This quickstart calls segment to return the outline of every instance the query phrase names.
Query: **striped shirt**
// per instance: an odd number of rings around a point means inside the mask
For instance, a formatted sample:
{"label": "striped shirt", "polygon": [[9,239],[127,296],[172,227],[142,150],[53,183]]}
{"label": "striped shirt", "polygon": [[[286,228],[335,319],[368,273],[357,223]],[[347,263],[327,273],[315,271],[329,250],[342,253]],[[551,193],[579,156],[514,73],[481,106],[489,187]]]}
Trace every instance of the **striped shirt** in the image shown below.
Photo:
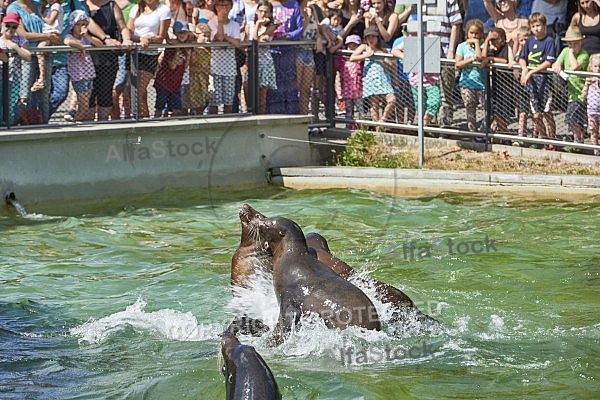
{"label": "striped shirt", "polygon": [[[437,0],[435,5],[424,5],[423,16],[423,21],[433,21],[435,26],[435,30],[427,30],[429,34],[440,37],[440,41],[444,57],[447,53],[450,41],[452,26],[463,22],[457,0]],[[426,25],[430,26],[431,22]]]}

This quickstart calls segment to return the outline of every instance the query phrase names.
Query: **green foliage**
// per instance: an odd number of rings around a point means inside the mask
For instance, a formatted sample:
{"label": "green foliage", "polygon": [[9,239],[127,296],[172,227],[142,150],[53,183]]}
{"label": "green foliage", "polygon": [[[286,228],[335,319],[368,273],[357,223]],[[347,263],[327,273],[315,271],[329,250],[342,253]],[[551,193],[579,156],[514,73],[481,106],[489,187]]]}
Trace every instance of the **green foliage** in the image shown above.
{"label": "green foliage", "polygon": [[355,132],[349,140],[343,152],[335,158],[335,164],[339,166],[366,167],[393,168],[415,168],[416,162],[408,158],[406,154],[393,155],[389,154],[382,146],[378,144],[376,138],[371,132],[364,130],[360,130]]}

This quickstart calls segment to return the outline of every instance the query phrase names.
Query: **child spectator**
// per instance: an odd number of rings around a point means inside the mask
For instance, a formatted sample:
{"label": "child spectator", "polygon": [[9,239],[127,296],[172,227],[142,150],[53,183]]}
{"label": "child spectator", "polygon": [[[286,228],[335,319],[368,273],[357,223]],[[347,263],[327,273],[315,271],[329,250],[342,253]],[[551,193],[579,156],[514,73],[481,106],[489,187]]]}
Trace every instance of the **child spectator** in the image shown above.
{"label": "child spectator", "polygon": [[[513,73],[514,83],[512,87],[515,97],[516,106],[518,113],[518,135],[522,137],[527,135],[527,120],[528,116],[531,112],[531,108],[529,102],[529,96],[522,86],[520,84],[520,69],[513,69]],[[525,43],[531,34],[529,27],[523,27],[518,30],[516,38],[518,42],[516,53],[514,55],[514,59],[509,59],[509,68],[512,68],[516,64],[518,64],[520,56],[524,50]],[[519,146],[523,143],[517,141],[513,141],[513,146]]]}
{"label": "child spectator", "polygon": [[[211,56],[210,49],[203,47],[193,47],[190,52],[189,66],[190,76],[189,85],[185,88],[183,96],[183,104],[184,108],[189,110],[190,114],[201,115],[203,114],[210,101],[209,86],[209,74],[211,62]],[[200,23],[196,25],[196,39],[191,35],[189,40],[196,40],[197,43],[206,43],[210,37],[211,33],[210,29],[206,23]]]}
{"label": "child spectator", "polygon": [[[512,81],[508,72],[503,70],[500,71],[496,68],[491,68],[490,86],[491,108],[492,115],[490,129],[494,132],[508,132],[508,120],[514,112],[514,104],[512,96],[506,96],[504,91],[511,87]],[[490,63],[498,63],[507,64],[510,60],[514,60],[512,49],[507,43],[505,31],[501,28],[496,27],[491,29],[484,42],[482,68],[484,68]]]}
{"label": "child spectator", "polygon": [[91,120],[89,101],[93,87],[93,81],[96,76],[95,69],[91,56],[86,51],[86,46],[103,47],[102,41],[88,32],[87,28],[89,20],[85,12],[79,10],[75,10],[70,14],[69,19],[70,33],[65,36],[64,43],[81,51],[69,53],[67,67],[68,73],[71,79],[73,88],[76,94],[78,104],[75,119],[77,121],[86,121]]}
{"label": "child spectator", "polygon": [[[365,29],[365,38],[366,44],[362,44],[358,46],[350,57],[350,61],[364,61],[363,72],[363,99],[367,100],[370,109],[372,121],[379,122],[384,122],[389,119],[394,108],[395,102],[394,90],[391,83],[391,79],[384,64],[389,61],[380,59],[375,56],[376,52],[384,53],[383,46],[383,42],[380,35],[379,30],[375,24]],[[383,114],[379,117],[379,108],[383,102],[385,105]]]}
{"label": "child spectator", "polygon": [[[258,114],[264,114],[266,110],[266,100],[268,89],[277,90],[275,66],[269,47],[259,46],[258,53],[258,61],[259,65],[258,76],[259,95]],[[260,42],[269,42],[273,40],[273,35],[279,22],[273,20],[273,6],[268,0],[264,0],[259,3],[256,11],[254,25],[251,39]]]}
{"label": "child spectator", "polygon": [[208,24],[211,30],[211,42],[223,42],[226,47],[220,48],[213,48],[211,55],[211,72],[213,76],[214,91],[209,110],[209,114],[217,114],[219,105],[223,105],[223,113],[227,114],[233,112],[233,106],[234,96],[236,95],[235,82],[237,71],[235,51],[233,47],[237,48],[240,47],[240,25],[236,22],[229,19],[228,15],[233,5],[232,0],[217,0],[215,6],[216,14],[216,18],[209,20]]}
{"label": "child spectator", "polygon": [[[9,108],[9,118],[10,124],[14,124],[16,119],[15,110],[15,105],[19,102],[20,107],[25,107],[28,99],[24,98],[20,99],[19,97],[21,77],[21,60],[29,62],[31,59],[28,42],[24,37],[18,35],[16,31],[19,25],[20,19],[19,15],[14,12],[9,12],[4,17],[2,22],[3,28],[0,37],[0,54],[7,57],[7,50],[14,50],[16,57],[10,57],[9,59],[5,58],[0,66],[0,74],[4,67],[8,67],[9,71],[8,78],[8,82],[3,82],[0,78],[0,90],[3,84],[9,84],[8,94],[9,92],[9,99],[4,99],[0,98],[0,104]],[[0,115],[0,119],[3,119],[3,115]]]}
{"label": "child spectator", "polygon": [[[394,80],[394,85],[396,100],[396,122],[411,124],[414,122],[415,112],[415,104],[413,98],[409,81],[409,74],[404,71],[403,61],[404,57],[404,36],[399,36],[394,42],[392,46],[392,55],[397,58],[397,79]],[[406,108],[406,121],[404,117],[405,112]],[[404,24],[402,25],[405,27],[408,25]]]}
{"label": "child spectator", "polygon": [[[534,130],[534,136],[541,138],[555,139],[555,122],[552,113],[552,97],[551,78],[543,72],[550,67],[555,60],[554,40],[546,34],[546,17],[540,13],[533,13],[529,18],[529,25],[532,35],[527,38],[523,51],[518,60],[522,70],[520,82],[525,88],[529,95],[533,114]],[[555,150],[552,145],[543,147],[548,150]],[[543,125],[545,120],[547,126]]]}
{"label": "child spectator", "polygon": [[[587,100],[587,107],[588,129],[590,134],[590,138],[593,145],[598,145],[598,132],[600,125],[600,78],[595,76],[591,76],[586,78],[584,87],[582,91],[582,95],[585,100]],[[588,71],[596,74],[600,74],[600,53],[591,55],[588,66]],[[595,149],[593,153],[597,156],[600,156],[600,150]]]}
{"label": "child spectator", "polygon": [[[336,57],[336,69],[340,72],[341,88],[341,95],[345,105],[345,118],[348,120],[354,120],[354,110],[356,109],[360,119],[363,112],[362,101],[362,73],[363,63],[350,61],[347,56]],[[361,44],[361,38],[357,35],[350,35],[345,39],[345,43],[348,50],[355,51]],[[353,126],[346,124],[347,128],[351,129]]]}
{"label": "child spectator", "polygon": [[[440,84],[440,74],[430,73],[423,73],[423,99],[422,99],[424,106],[423,125],[430,125],[440,110],[442,103]],[[419,101],[418,88],[419,84],[418,75],[416,72],[409,72],[409,83],[411,87],[412,94],[415,109],[417,109]],[[418,32],[409,29],[407,33],[412,37],[416,37]]]}
{"label": "child spectator", "polygon": [[[586,116],[586,110],[585,101],[583,97],[583,89],[585,82],[585,78],[574,74],[569,74],[566,78],[567,82],[568,104],[565,116],[565,123],[573,134],[574,143],[584,143],[584,128]],[[583,37],[578,27],[570,26],[566,32],[565,37],[561,40],[566,42],[568,47],[564,48],[552,66],[554,73],[559,74],[564,70],[575,71],[582,71],[587,69],[589,61],[589,55],[586,51],[582,49]]]}
{"label": "child spectator", "polygon": [[[172,111],[173,115],[182,115],[182,110],[181,87],[183,78],[189,58],[189,49],[185,48],[167,48],[160,56],[155,78],[154,85],[156,92],[155,118],[161,117],[163,110]],[[187,43],[189,32],[187,22],[178,20],[173,23],[173,32],[176,37],[176,43]]]}
{"label": "child spectator", "polygon": [[[41,18],[44,22],[43,33],[56,33],[60,36],[63,32],[64,18],[64,12],[61,4],[59,0],[41,0],[39,5],[37,11]],[[35,92],[44,89],[45,85],[44,79],[46,66],[46,54],[42,52],[37,54],[39,72],[39,76],[32,86],[30,91]],[[45,47],[50,45],[50,41],[42,41],[38,43],[38,47]]]}
{"label": "child spectator", "polygon": [[342,11],[339,9],[331,9],[329,12],[328,18],[322,22],[328,21],[326,29],[327,33],[326,35],[328,40],[327,47],[330,53],[333,53],[343,46],[344,42],[343,35],[344,37],[344,28],[342,24]]}
{"label": "child spectator", "polygon": [[460,72],[459,85],[462,99],[465,106],[468,130],[472,132],[477,130],[476,121],[476,109],[482,98],[484,86],[482,70],[477,66],[473,65],[474,62],[479,62],[483,60],[482,51],[484,29],[482,21],[475,19],[467,22],[466,27],[466,41],[459,44],[455,55],[456,67]]}
{"label": "child spectator", "polygon": [[[342,24],[342,10],[337,8],[335,9],[330,9],[328,18],[323,21],[329,21],[326,27],[328,41],[327,46],[327,50],[330,54],[334,54],[344,46],[344,28]],[[346,106],[344,101],[342,100],[341,89],[341,83],[339,75],[336,70],[334,77],[331,78],[334,80],[334,88],[336,95],[336,108],[339,110],[344,110]],[[334,62],[338,57],[340,56],[334,56]]]}

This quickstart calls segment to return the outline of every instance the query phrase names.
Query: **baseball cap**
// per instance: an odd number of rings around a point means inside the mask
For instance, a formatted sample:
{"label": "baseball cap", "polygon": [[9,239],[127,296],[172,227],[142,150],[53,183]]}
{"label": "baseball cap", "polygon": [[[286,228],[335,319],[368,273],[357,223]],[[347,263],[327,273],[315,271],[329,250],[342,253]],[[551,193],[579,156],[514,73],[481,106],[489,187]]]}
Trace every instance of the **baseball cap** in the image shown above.
{"label": "baseball cap", "polygon": [[188,23],[182,22],[184,21],[177,20],[173,25],[173,31],[174,33],[185,32],[189,31],[187,24]]}

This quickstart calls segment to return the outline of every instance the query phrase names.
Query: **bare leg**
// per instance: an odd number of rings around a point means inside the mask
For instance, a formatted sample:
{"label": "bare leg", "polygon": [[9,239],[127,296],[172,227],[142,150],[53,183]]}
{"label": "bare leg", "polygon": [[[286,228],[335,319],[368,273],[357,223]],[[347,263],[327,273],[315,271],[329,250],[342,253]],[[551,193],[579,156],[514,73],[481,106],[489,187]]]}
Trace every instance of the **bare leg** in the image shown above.
{"label": "bare leg", "polygon": [[89,104],[89,100],[91,96],[92,91],[91,90],[81,93],[77,93],[77,98],[78,104],[76,114],[76,118],[75,116],[76,121],[87,121],[91,120]]}
{"label": "bare leg", "polygon": [[266,103],[268,88],[266,87],[261,86],[260,88],[259,86],[259,100],[258,113],[261,114],[265,114],[266,110]]}
{"label": "bare leg", "polygon": [[379,95],[373,95],[368,98],[368,104],[371,114],[371,120],[374,121],[378,122],[379,120],[379,112],[380,100]]}
{"label": "bare leg", "polygon": [[543,137],[546,135],[546,131],[545,126],[543,122],[542,116],[540,112],[537,112],[533,114],[534,133],[534,137],[539,137],[537,138]]}
{"label": "bare leg", "polygon": [[380,122],[385,122],[389,120],[391,116],[392,111],[394,110],[395,104],[395,97],[394,93],[389,93],[385,95],[386,104]]}
{"label": "bare leg", "polygon": [[138,97],[138,112],[140,118],[149,118],[148,99],[148,86],[153,76],[153,74],[149,72],[140,70],[139,72]]}
{"label": "bare leg", "polygon": [[545,112],[544,111],[543,116],[546,121],[547,129],[547,133],[549,138],[555,138],[556,126],[556,124],[552,112]]}

